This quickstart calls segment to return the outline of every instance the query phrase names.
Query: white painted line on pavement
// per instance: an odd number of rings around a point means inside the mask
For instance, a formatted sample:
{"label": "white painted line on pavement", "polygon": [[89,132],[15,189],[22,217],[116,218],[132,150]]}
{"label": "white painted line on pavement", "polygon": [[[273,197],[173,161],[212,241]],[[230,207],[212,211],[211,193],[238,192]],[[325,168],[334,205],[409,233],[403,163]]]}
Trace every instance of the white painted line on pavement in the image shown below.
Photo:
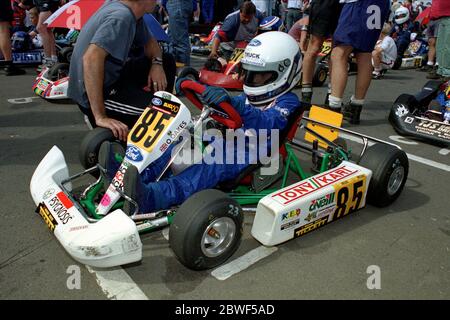
{"label": "white painted line on pavement", "polygon": [[31,97],[17,98],[7,99],[8,103],[15,104],[22,104],[31,103],[33,99],[38,99],[41,97],[37,96],[33,96]]}
{"label": "white painted line on pavement", "polygon": [[276,247],[269,247],[261,246],[257,248],[250,251],[244,255],[212,271],[211,274],[213,276],[217,279],[222,281],[227,279],[233,275],[249,267],[253,264],[277,251],[279,249]]}
{"label": "white painted line on pavement", "polygon": [[450,149],[444,148],[440,150],[439,153],[441,155],[446,155],[450,154]]}
{"label": "white painted line on pavement", "polygon": [[[445,164],[440,163],[432,160],[421,157],[408,153],[406,153],[409,159],[435,168],[449,172],[450,172],[450,166]],[[363,144],[362,140],[360,138],[344,133],[340,133],[340,136],[346,139],[350,140]],[[373,145],[374,143],[370,141],[369,142],[369,146]]]}
{"label": "white painted line on pavement", "polygon": [[131,278],[124,269],[120,267],[111,269],[103,270],[96,269],[89,266],[86,266],[89,272],[94,274],[96,276],[98,284],[109,299],[118,300],[149,300],[148,298],[138,286]]}

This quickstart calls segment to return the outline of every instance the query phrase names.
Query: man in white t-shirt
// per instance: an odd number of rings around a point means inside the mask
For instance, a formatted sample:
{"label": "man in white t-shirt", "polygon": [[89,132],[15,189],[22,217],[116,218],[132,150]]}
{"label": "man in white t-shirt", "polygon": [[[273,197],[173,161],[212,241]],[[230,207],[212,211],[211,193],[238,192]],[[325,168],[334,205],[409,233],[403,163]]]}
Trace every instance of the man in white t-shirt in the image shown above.
{"label": "man in white t-shirt", "polygon": [[262,16],[267,16],[271,15],[271,0],[252,0],[252,1],[255,5],[257,9],[258,10],[264,15]]}
{"label": "man in white t-shirt", "polygon": [[372,53],[372,62],[374,69],[373,74],[373,78],[377,79],[381,78],[382,74],[382,70],[386,70],[391,69],[396,59],[397,55],[397,48],[395,42],[389,35],[391,28],[389,24],[385,23],[381,32],[380,37]]}

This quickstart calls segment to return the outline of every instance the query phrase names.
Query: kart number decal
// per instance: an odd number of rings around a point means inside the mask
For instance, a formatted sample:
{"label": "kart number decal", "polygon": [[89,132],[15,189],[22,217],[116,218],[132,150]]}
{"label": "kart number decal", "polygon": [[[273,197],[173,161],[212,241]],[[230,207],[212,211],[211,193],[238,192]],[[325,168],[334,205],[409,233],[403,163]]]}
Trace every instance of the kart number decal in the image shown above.
{"label": "kart number decal", "polygon": [[180,105],[171,101],[159,98],[152,99],[153,105],[151,108],[147,108],[141,116],[129,135],[129,140],[134,143],[134,145],[148,152],[152,151],[162,132],[169,126],[180,109]]}
{"label": "kart number decal", "polygon": [[322,46],[321,53],[324,55],[328,55],[331,51],[332,47],[331,46],[331,42],[327,41],[325,41]]}
{"label": "kart number decal", "polygon": [[56,220],[50,212],[46,205],[44,203],[40,203],[37,208],[36,210],[37,214],[38,212],[42,218],[52,232],[53,232],[58,224]]}
{"label": "kart number decal", "polygon": [[414,67],[418,68],[419,67],[420,67],[422,62],[422,58],[420,57],[415,57],[414,62]]}
{"label": "kart number decal", "polygon": [[332,221],[337,220],[361,208],[363,201],[364,194],[366,193],[366,176],[362,174],[334,185],[335,190],[336,194],[336,208],[333,214]]}
{"label": "kart number decal", "polygon": [[235,63],[240,61],[243,57],[244,53],[244,49],[238,48],[239,49],[235,49],[230,59],[231,62]]}

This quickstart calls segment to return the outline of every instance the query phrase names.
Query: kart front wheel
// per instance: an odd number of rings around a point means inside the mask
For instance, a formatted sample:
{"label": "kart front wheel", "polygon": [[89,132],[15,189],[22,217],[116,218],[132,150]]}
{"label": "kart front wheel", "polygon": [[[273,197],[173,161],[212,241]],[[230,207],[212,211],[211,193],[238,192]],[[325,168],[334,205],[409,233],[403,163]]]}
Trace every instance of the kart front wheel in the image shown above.
{"label": "kart front wheel", "polygon": [[369,186],[367,196],[367,202],[372,205],[379,207],[384,207],[394,202],[398,197],[402,191],[407,179],[409,167],[408,159],[405,152],[391,145],[379,143],[368,148],[360,161],[360,165],[369,169],[373,172]]}
{"label": "kart front wheel", "polygon": [[69,64],[67,63],[55,63],[49,70],[47,74],[47,77],[52,81],[56,81],[66,77],[69,75]]}
{"label": "kart front wheel", "polygon": [[316,68],[313,77],[312,83],[314,87],[322,87],[325,82],[327,78],[328,70],[327,66],[322,63],[320,63],[316,65]]}
{"label": "kart front wheel", "polygon": [[80,146],[79,153],[79,159],[82,165],[86,170],[94,166],[98,163],[98,154],[101,144],[105,141],[117,141],[113,133],[110,129],[100,127],[96,127],[87,134],[83,139]]}
{"label": "kart front wheel", "polygon": [[169,240],[171,248],[181,263],[187,267],[194,270],[203,270],[215,267],[225,262],[238,248],[242,237],[243,213],[241,206],[234,200],[219,190],[208,189],[199,192],[195,194],[182,204],[175,215],[169,230]]}

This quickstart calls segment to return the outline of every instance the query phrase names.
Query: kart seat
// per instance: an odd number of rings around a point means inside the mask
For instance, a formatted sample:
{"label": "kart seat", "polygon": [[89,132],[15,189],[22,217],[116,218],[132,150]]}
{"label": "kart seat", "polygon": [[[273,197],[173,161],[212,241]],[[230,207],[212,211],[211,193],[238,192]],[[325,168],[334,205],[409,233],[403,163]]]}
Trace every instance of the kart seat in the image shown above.
{"label": "kart seat", "polygon": [[[300,106],[291,114],[289,115],[287,124],[285,128],[280,131],[279,138],[279,144],[280,148],[279,151],[284,160],[286,158],[287,154],[285,146],[285,143],[290,141],[294,138],[296,133],[304,111],[310,109],[310,104],[300,102]],[[262,163],[258,162],[257,164],[252,164],[245,168],[236,178],[225,181],[219,183],[218,188],[226,192],[229,192],[235,189],[240,185],[250,185],[252,180],[252,173],[262,166]]]}
{"label": "kart seat", "polygon": [[426,108],[434,98],[436,98],[438,92],[440,88],[443,83],[443,81],[439,80],[431,80],[426,83],[421,91],[415,95],[416,100],[417,102],[417,106],[412,106],[415,107],[424,107]]}

